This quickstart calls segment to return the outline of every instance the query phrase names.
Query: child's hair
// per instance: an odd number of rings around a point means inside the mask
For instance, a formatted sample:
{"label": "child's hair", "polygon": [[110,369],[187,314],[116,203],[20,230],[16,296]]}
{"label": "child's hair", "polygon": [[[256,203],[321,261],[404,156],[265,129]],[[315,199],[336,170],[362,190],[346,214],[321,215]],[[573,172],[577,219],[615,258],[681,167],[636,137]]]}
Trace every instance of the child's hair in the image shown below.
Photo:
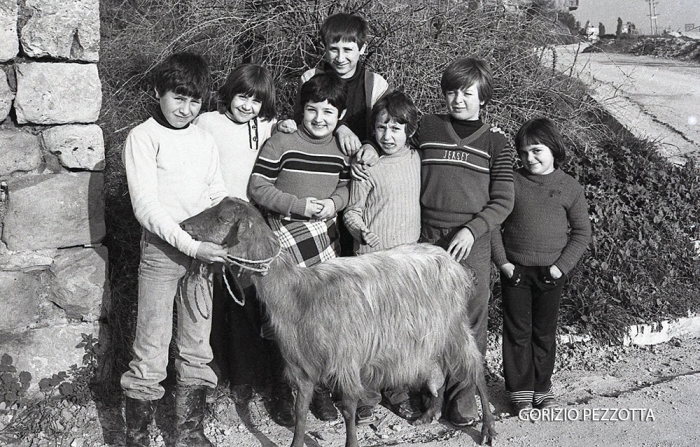
{"label": "child's hair", "polygon": [[414,134],[418,127],[419,119],[419,111],[410,98],[402,92],[398,91],[394,91],[381,98],[374,106],[372,110],[372,123],[375,123],[377,116],[386,111],[390,118],[400,124],[405,124],[406,133],[409,138]]}
{"label": "child's hair", "polygon": [[208,64],[202,56],[188,52],[179,52],[169,56],[154,69],[154,86],[159,95],[163,95],[170,91],[174,93],[204,100],[208,99],[210,88],[212,82],[211,75]]}
{"label": "child's hair", "polygon": [[486,61],[480,59],[470,58],[458,58],[449,64],[443,72],[441,80],[441,85],[443,96],[448,91],[455,91],[461,89],[466,90],[476,83],[480,101],[487,105],[491,98],[493,93],[493,76],[490,68]]}
{"label": "child's hair", "polygon": [[361,17],[356,15],[345,13],[337,13],[327,18],[323,23],[321,27],[321,36],[324,44],[329,45],[340,41],[355,42],[360,49],[365,45],[368,32],[368,26],[366,21]]}
{"label": "child's hair", "polygon": [[523,124],[518,131],[515,137],[515,146],[518,153],[527,146],[535,144],[541,144],[545,145],[551,150],[554,160],[554,167],[557,168],[566,161],[566,152],[563,137],[552,121],[546,118],[536,118],[528,121]]}
{"label": "child's hair", "polygon": [[302,85],[300,95],[300,103],[302,107],[309,102],[313,103],[327,101],[341,112],[346,109],[347,93],[347,85],[345,81],[338,76],[332,73],[327,73],[323,72],[316,75]]}
{"label": "child's hair", "polygon": [[222,114],[229,110],[231,102],[237,94],[242,94],[256,99],[262,102],[259,117],[269,120],[275,117],[276,113],[276,98],[274,85],[272,77],[268,70],[261,66],[254,64],[242,64],[230,72],[224,84],[218,89],[217,110]]}

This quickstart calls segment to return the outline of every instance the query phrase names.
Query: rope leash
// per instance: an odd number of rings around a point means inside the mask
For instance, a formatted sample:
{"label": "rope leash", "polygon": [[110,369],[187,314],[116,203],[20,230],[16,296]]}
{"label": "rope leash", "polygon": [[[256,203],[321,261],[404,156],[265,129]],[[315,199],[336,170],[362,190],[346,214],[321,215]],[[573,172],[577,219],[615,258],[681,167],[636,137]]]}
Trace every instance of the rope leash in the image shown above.
{"label": "rope leash", "polygon": [[243,307],[245,306],[245,295],[241,287],[237,284],[239,292],[240,292],[243,300],[239,300],[231,288],[226,273],[227,268],[233,276],[232,264],[240,268],[236,276],[240,277],[242,270],[247,270],[265,275],[268,273],[271,262],[281,253],[281,247],[278,247],[278,251],[274,256],[261,260],[251,260],[227,254],[226,258],[230,263],[222,265],[222,273],[228,293],[237,304]]}

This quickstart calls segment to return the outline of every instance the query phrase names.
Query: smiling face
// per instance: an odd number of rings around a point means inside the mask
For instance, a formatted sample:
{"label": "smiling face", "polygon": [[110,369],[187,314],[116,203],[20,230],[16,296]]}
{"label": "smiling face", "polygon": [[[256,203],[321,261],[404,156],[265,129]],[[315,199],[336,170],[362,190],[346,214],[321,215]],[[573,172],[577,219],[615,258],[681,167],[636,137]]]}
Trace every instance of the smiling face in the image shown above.
{"label": "smiling face", "polygon": [[545,175],[555,171],[554,162],[554,157],[552,152],[549,147],[543,144],[532,144],[525,147],[519,152],[519,156],[526,170],[532,174],[537,175]]}
{"label": "smiling face", "polygon": [[338,122],[342,117],[345,111],[339,113],[338,109],[326,100],[322,102],[307,102],[304,106],[302,124],[306,131],[314,138],[321,139],[333,134]]}
{"label": "smiling face", "polygon": [[202,101],[200,98],[195,98],[185,95],[176,93],[172,91],[168,91],[161,95],[156,90],[156,97],[159,101],[161,111],[169,124],[176,128],[184,128],[196,117],[201,109]]}
{"label": "smiling face", "polygon": [[357,43],[343,40],[339,41],[326,46],[325,53],[326,60],[340,77],[345,79],[350,78],[355,74],[360,57],[365,53],[365,45],[360,49]]}
{"label": "smiling face", "polygon": [[230,104],[230,109],[229,109],[234,120],[239,123],[245,123],[253,119],[259,115],[262,107],[262,102],[254,97],[239,93],[234,96]]}
{"label": "smiling face", "polygon": [[456,90],[449,90],[445,92],[445,97],[447,109],[450,115],[457,120],[465,120],[469,121],[478,120],[480,109],[484,102],[479,97],[477,84],[474,84],[466,89],[461,88]]}
{"label": "smiling face", "polygon": [[401,124],[397,122],[385,110],[377,115],[374,126],[376,140],[384,153],[388,155],[393,155],[407,148],[406,141],[407,143],[406,124]]}

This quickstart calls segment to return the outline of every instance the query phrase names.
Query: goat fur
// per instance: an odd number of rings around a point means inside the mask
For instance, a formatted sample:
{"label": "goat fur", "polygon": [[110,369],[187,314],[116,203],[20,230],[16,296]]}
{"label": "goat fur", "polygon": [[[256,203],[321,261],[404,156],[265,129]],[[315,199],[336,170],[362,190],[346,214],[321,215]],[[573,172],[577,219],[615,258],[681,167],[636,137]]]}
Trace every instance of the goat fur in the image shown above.
{"label": "goat fur", "polygon": [[[259,298],[266,305],[286,366],[286,375],[298,391],[295,406],[296,423],[292,447],[302,447],[307,414],[314,386],[322,384],[341,393],[341,409],[346,425],[346,447],[357,447],[355,413],[358,401],[370,390],[428,385],[433,397],[427,411],[415,423],[429,423],[438,415],[442,404],[441,391],[446,373],[466,383],[474,383],[480,395],[483,412],[482,442],[491,442],[496,434],[485,383],[482,357],[469,327],[466,302],[473,289],[473,277],[441,248],[427,244],[409,244],[357,257],[337,258],[309,268],[298,267],[285,251],[272,260],[267,275],[252,275]],[[182,225],[198,240],[208,240],[214,233],[225,239],[235,256],[259,259],[271,258],[279,249],[277,238],[253,207],[241,201],[244,205],[235,203],[235,222],[217,217],[215,210],[202,217],[196,216]]]}

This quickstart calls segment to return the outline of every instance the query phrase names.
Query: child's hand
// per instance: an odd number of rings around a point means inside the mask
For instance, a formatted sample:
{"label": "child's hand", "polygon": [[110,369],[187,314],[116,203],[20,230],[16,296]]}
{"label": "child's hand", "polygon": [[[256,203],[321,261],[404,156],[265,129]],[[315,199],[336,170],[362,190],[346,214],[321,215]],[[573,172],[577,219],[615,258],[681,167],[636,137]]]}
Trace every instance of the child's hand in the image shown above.
{"label": "child's hand", "polygon": [[304,214],[305,217],[316,217],[316,214],[322,210],[322,205],[318,203],[317,199],[312,197],[304,199],[306,200]]}
{"label": "child's hand", "polygon": [[469,255],[475,240],[473,235],[469,229],[465,227],[458,231],[452,239],[448,247],[447,251],[457,262],[461,262]]}
{"label": "child's hand", "polygon": [[370,144],[363,144],[360,149],[355,155],[355,161],[360,164],[368,166],[372,166],[376,164],[379,159],[379,155],[375,147]]}
{"label": "child's hand", "polygon": [[321,210],[316,213],[313,217],[323,220],[332,217],[336,214],[336,209],[333,200],[329,198],[330,199],[316,200],[316,204],[322,206]]}
{"label": "child's hand", "polygon": [[514,274],[515,266],[515,265],[511,263],[507,263],[502,265],[498,268],[509,278],[512,278]]}
{"label": "child's hand", "polygon": [[228,253],[226,249],[222,246],[211,242],[202,242],[199,247],[196,254],[196,259],[205,263],[210,264],[216,262],[226,262],[226,257]]}
{"label": "child's hand", "polygon": [[365,165],[353,162],[351,165],[351,177],[353,180],[360,181],[369,180],[369,175],[367,171],[367,166]]}
{"label": "child's hand", "polygon": [[562,277],[563,273],[556,265],[552,265],[549,269],[551,277],[556,280]]}
{"label": "child's hand", "polygon": [[362,146],[361,142],[357,136],[345,125],[341,125],[336,129],[335,134],[339,144],[341,150],[345,155],[349,156],[353,156]]}
{"label": "child's hand", "polygon": [[380,241],[379,237],[374,233],[368,230],[362,232],[362,237],[365,243],[371,247],[373,248],[378,246]]}
{"label": "child's hand", "polygon": [[283,133],[293,133],[297,130],[297,126],[295,121],[292,119],[285,119],[287,120],[278,121],[277,126],[277,130]]}

